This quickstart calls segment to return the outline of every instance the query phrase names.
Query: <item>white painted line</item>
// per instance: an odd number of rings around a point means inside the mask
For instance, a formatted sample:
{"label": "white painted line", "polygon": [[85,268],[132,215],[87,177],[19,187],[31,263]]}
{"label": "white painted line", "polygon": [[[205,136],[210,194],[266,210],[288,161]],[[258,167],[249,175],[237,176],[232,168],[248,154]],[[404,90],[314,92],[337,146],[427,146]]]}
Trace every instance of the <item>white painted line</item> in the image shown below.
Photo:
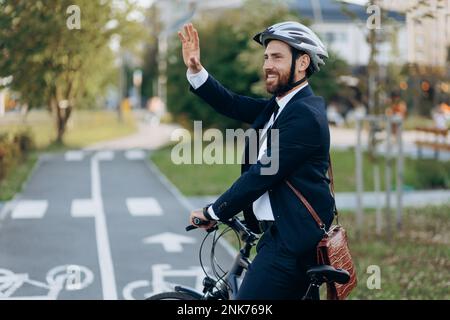
{"label": "white painted line", "polygon": [[137,280],[139,281],[134,281],[130,283],[125,286],[122,293],[125,300],[136,300],[133,295],[133,291],[139,288],[150,288],[151,284],[150,285],[150,281],[146,280]]}
{"label": "white painted line", "polygon": [[130,150],[125,152],[125,157],[129,160],[140,160],[145,159],[146,155],[146,153],[142,150]]}
{"label": "white painted line", "polygon": [[[0,227],[3,220],[5,220],[8,214],[9,215],[12,211],[12,210],[16,205],[16,204],[21,197],[21,193],[16,193],[12,200],[9,201],[4,204],[0,211]],[[25,182],[23,183],[22,188],[23,190],[27,189],[28,186],[31,179],[35,174],[35,173],[41,164],[43,160],[43,156],[41,154],[36,162],[36,163],[33,167],[31,172],[28,176]]]}
{"label": "white painted line", "polygon": [[112,257],[111,252],[105,215],[101,193],[101,184],[98,158],[103,158],[101,157],[96,157],[101,153],[99,153],[91,158],[91,180],[92,200],[97,210],[95,216],[95,224],[97,247],[103,294],[104,300],[117,300],[117,291]]}
{"label": "white painted line", "polygon": [[65,153],[65,160],[68,161],[80,161],[84,159],[84,152],[80,151],[69,151]]}
{"label": "white painted line", "polygon": [[195,289],[201,292],[203,285],[202,285],[205,274],[200,266],[191,267],[188,269],[172,269],[170,265],[166,264],[156,264],[152,266],[152,285],[154,290],[153,294],[170,291],[174,290],[173,285],[169,282],[166,281],[166,278],[179,277],[186,277],[195,278]]}
{"label": "white painted line", "polygon": [[109,161],[114,159],[114,152],[112,151],[100,151],[95,154],[94,157],[96,157],[96,159],[104,161]]}
{"label": "white painted line", "polygon": [[[157,176],[160,181],[174,196],[186,209],[189,213],[191,210],[191,205],[189,202],[171,182],[167,179],[151,161],[145,161],[151,171]],[[221,237],[218,241],[224,248],[231,257],[235,257],[238,252],[231,244],[222,238]]]}
{"label": "white painted line", "polygon": [[163,215],[162,209],[157,200],[153,198],[127,198],[126,201],[127,207],[129,211],[132,216],[158,216]]}
{"label": "white painted line", "polygon": [[95,205],[95,202],[91,199],[75,199],[72,201],[71,208],[71,216],[76,218],[81,217],[95,217],[96,211],[98,210]]}
{"label": "white painted line", "polygon": [[43,218],[47,210],[48,206],[48,200],[22,200],[17,202],[17,204],[13,210],[11,217],[14,219],[36,219]]}
{"label": "white painted line", "polygon": [[192,244],[197,241],[193,238],[169,232],[165,232],[154,236],[147,237],[142,240],[144,244],[158,244],[158,243],[162,245],[165,251],[170,252],[182,252],[183,250],[182,244]]}
{"label": "white painted line", "polygon": [[11,212],[11,210],[14,206],[17,200],[14,200],[13,198],[13,200],[6,202],[0,210],[0,222],[5,219],[6,219],[7,214]]}

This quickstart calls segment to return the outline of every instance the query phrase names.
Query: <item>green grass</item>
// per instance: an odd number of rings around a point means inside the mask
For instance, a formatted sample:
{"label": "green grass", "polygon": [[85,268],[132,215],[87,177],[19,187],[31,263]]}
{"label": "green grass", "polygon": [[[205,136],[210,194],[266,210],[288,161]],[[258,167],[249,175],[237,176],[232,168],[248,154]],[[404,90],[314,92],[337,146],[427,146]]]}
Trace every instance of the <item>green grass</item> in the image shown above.
{"label": "green grass", "polygon": [[227,189],[240,175],[240,165],[234,164],[213,165],[199,164],[186,164],[176,165],[171,160],[171,154],[172,146],[168,146],[152,153],[151,159],[168,178],[173,183],[177,186],[183,194],[191,196],[202,195],[214,195],[219,194]]}
{"label": "green grass", "polygon": [[[384,234],[379,236],[375,232],[375,215],[373,211],[366,213],[364,231],[358,239],[356,235],[356,224],[354,214],[350,212],[341,212],[340,223],[347,229],[350,247],[357,271],[358,284],[349,297],[351,299],[437,299],[450,300],[450,237],[448,233],[450,226],[450,203],[447,205],[422,208],[411,208],[405,209],[404,224],[402,230],[394,232],[394,236],[390,239]],[[380,289],[368,289],[367,282],[371,283],[371,278],[372,273],[368,273],[368,266],[379,266],[381,273],[381,284]],[[238,242],[234,233],[228,233],[224,236],[234,247],[238,248]],[[324,298],[324,285],[321,291]],[[255,254],[253,249],[252,256]]]}
{"label": "green grass", "polygon": [[[423,208],[404,208],[404,224],[401,231],[394,230],[394,236],[390,239],[384,234],[379,236],[375,232],[375,213],[369,210],[365,215],[363,232],[357,238],[355,218],[353,212],[341,212],[340,222],[348,231],[350,247],[357,268],[358,286],[350,295],[349,299],[450,299],[450,237],[448,231],[450,227],[450,201],[448,205]],[[185,195],[210,195],[222,193],[240,176],[240,165],[174,165],[170,158],[172,147],[168,146],[153,153],[151,159]],[[429,187],[432,181],[442,179],[446,184],[450,179],[450,164],[428,160],[406,160],[405,165],[405,183],[410,187],[418,189]],[[333,151],[332,155],[337,191],[355,191],[354,155],[353,151]],[[381,271],[381,288],[370,290],[367,285],[371,275],[368,271],[368,266],[378,266]],[[372,184],[372,172],[368,169],[364,174],[366,188]],[[238,243],[234,234],[229,233],[225,236],[236,248]],[[364,161],[369,162],[367,156]]]}
{"label": "green grass", "polygon": [[[375,216],[373,212],[366,215],[364,231],[359,239],[355,235],[356,228],[353,214],[345,214],[341,222],[348,229],[351,248],[358,270],[359,285],[352,295],[354,299],[450,299],[450,238],[448,232],[450,225],[450,202],[448,205],[423,208],[405,208],[404,225],[401,231],[395,233],[390,241],[385,235],[379,237],[375,232]],[[367,267],[371,265],[379,265],[381,272],[381,290],[369,290],[366,284],[370,276],[367,272]]]}
{"label": "green grass", "polygon": [[[240,176],[240,164],[215,164],[211,165],[205,164],[187,164],[175,165],[171,160],[171,154],[172,146],[168,146],[154,152],[151,159],[170,180],[187,196],[212,195],[220,194],[229,188],[234,181]],[[450,188],[450,162],[439,162],[430,159],[422,160],[405,159],[404,184],[404,188],[409,189],[417,189]],[[355,156],[353,150],[347,151],[332,151],[331,156],[332,157],[336,192],[356,192]],[[364,158],[364,170],[363,174],[365,191],[373,191],[374,187],[373,166],[367,155]],[[385,162],[379,161],[381,190],[385,190]],[[394,177],[395,176],[394,171],[392,175],[393,181],[393,185],[395,189]]]}
{"label": "green grass", "polygon": [[60,151],[66,149],[74,149],[84,147],[91,144],[102,141],[117,138],[131,134],[136,131],[136,124],[134,118],[130,115],[124,118],[123,123],[118,123],[116,112],[104,111],[91,111],[82,110],[78,111],[74,111],[68,123],[63,146],[56,146],[53,142],[56,136],[56,131],[53,119],[49,113],[45,111],[32,111],[27,117],[26,122],[23,122],[20,117],[11,115],[6,119],[0,119],[0,132],[14,132],[28,128],[33,134],[37,148],[40,150],[51,151]]}
{"label": "green grass", "polygon": [[33,168],[38,158],[38,152],[32,152],[24,161],[16,166],[0,183],[0,201],[6,201],[12,199],[16,193],[21,191],[23,184],[29,175]]}

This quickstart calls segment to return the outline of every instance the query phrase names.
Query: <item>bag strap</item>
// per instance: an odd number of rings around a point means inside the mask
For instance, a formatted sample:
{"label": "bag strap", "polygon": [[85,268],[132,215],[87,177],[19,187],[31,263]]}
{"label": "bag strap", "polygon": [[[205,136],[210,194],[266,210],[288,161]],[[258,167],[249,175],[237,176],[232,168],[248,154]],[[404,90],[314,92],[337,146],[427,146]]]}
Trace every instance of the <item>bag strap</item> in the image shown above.
{"label": "bag strap", "polygon": [[328,174],[330,181],[330,187],[331,193],[333,197],[334,201],[334,214],[336,218],[336,223],[339,224],[338,217],[339,219],[338,210],[336,206],[336,198],[334,188],[334,181],[332,165],[331,156],[329,153],[329,163]]}
{"label": "bag strap", "polygon": [[315,221],[321,229],[325,229],[325,226],[320,218],[316,212],[309,203],[303,195],[287,180],[285,181],[287,184],[295,194],[305,206],[309,212],[312,216]]}
{"label": "bag strap", "polygon": [[[319,228],[324,230],[325,232],[325,226],[324,224],[317,213],[300,191],[298,191],[288,180],[284,180],[289,187],[299,199],[305,206],[317,224],[318,224]],[[331,193],[335,200],[334,183],[333,173],[331,161],[331,157],[329,154],[329,164],[328,173],[330,181],[330,185]],[[338,224],[338,213],[335,201],[334,207],[334,211]]]}

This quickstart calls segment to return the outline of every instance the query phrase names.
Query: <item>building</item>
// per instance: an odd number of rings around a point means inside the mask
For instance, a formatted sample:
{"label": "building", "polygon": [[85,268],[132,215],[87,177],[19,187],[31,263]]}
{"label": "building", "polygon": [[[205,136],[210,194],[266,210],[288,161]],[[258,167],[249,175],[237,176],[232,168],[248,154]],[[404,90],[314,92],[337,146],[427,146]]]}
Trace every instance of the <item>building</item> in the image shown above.
{"label": "building", "polygon": [[[367,25],[367,21],[372,12],[367,13],[363,1],[358,4],[348,3],[343,1],[331,0],[296,0],[292,2],[292,8],[298,12],[301,17],[311,21],[311,28],[316,31],[327,46],[352,66],[367,66],[370,54],[370,48],[366,38],[369,32]],[[390,23],[381,20],[381,28],[378,32],[381,37],[388,32],[396,35],[396,41],[390,41],[393,39],[386,39],[378,44],[378,48],[379,52],[377,60],[380,65],[385,65],[390,62],[394,62],[400,64],[407,62],[408,53],[407,46],[407,31],[404,14],[390,11],[386,13]],[[344,12],[345,11],[351,13],[351,15]],[[391,29],[396,27],[396,31]]]}
{"label": "building", "polygon": [[426,66],[439,67],[447,67],[449,59],[448,52],[450,45],[450,0],[431,0],[427,1],[411,0],[398,1],[388,0],[379,0],[381,6],[389,10],[394,10],[406,14],[407,35],[408,41],[408,62]]}

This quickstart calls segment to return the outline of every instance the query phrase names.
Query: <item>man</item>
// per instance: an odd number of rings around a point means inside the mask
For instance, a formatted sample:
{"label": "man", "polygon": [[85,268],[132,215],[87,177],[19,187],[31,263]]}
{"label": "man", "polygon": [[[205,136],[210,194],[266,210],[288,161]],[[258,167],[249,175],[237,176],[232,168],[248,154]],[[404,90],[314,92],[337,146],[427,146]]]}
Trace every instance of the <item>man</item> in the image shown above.
{"label": "man", "polygon": [[[251,124],[258,133],[258,160],[250,164],[249,145],[245,147],[245,161],[242,166],[242,174],[237,180],[214,204],[191,213],[191,224],[194,217],[211,221],[202,228],[209,228],[214,225],[216,220],[226,220],[243,211],[247,226],[256,232],[265,231],[257,246],[257,254],[240,287],[237,299],[297,299],[303,296],[307,288],[306,270],[316,263],[316,246],[323,233],[306,209],[287,184],[286,179],[304,195],[328,228],[333,220],[334,202],[329,189],[329,180],[326,175],[329,164],[330,137],[324,100],[314,95],[306,79],[316,72],[328,56],[325,47],[316,35],[307,27],[297,22],[283,22],[272,26],[255,36],[254,40],[265,47],[263,67],[267,91],[274,96],[270,99],[258,99],[237,95],[226,89],[203,68],[200,62],[199,38],[196,29],[190,24],[184,26],[184,34],[179,31],[184,61],[188,69],[187,75],[192,91],[208,103],[221,114]],[[279,169],[273,174],[262,174],[265,165],[275,156]],[[278,143],[272,145],[269,137],[272,130],[277,130]]]}

